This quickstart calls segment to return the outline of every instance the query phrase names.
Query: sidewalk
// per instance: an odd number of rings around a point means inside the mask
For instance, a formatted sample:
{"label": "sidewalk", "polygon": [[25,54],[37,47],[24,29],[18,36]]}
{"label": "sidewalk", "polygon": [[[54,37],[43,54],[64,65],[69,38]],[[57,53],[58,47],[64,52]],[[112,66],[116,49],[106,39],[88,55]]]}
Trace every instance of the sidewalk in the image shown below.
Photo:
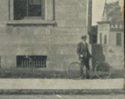
{"label": "sidewalk", "polygon": [[99,93],[110,93],[114,92],[119,93],[124,93],[123,87],[124,81],[124,79],[117,79],[99,80],[80,80],[62,79],[0,79],[0,94],[16,94],[14,93],[21,94],[53,94],[57,93],[58,94],[70,94],[72,93],[77,94],[92,93],[90,94],[98,92]]}

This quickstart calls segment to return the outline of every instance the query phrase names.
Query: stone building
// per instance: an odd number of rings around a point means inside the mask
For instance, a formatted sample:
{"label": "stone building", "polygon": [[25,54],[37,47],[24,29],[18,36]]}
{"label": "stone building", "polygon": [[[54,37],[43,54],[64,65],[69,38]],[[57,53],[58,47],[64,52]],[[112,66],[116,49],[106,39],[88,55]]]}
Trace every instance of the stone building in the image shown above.
{"label": "stone building", "polygon": [[124,21],[123,16],[121,12],[121,6],[120,6],[118,1],[110,3],[105,3],[104,9],[102,17],[102,19],[99,23],[98,21],[98,28],[97,39],[97,43],[100,47],[101,45],[101,49],[103,53],[104,58],[103,60],[107,63],[114,68],[118,70],[123,70],[124,66]]}
{"label": "stone building", "polygon": [[102,21],[98,22],[98,44],[103,44],[115,46],[124,47],[124,23],[122,14],[121,9],[122,9],[119,4],[119,2],[115,2],[111,3],[108,4],[107,2],[105,5],[102,18]]}
{"label": "stone building", "polygon": [[70,63],[78,60],[76,53],[76,46],[80,39],[83,34],[88,34],[88,30],[91,24],[91,0],[0,0],[0,55],[1,63],[0,61],[1,68],[6,68],[17,69],[27,67],[29,68],[32,67],[36,68],[39,67],[39,70],[56,71],[65,71]]}

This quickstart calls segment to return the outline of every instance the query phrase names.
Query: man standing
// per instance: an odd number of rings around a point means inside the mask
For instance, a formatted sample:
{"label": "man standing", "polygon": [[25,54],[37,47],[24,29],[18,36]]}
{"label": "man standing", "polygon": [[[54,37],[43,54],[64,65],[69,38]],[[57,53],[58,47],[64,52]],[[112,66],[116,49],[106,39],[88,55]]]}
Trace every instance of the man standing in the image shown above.
{"label": "man standing", "polygon": [[77,53],[79,57],[79,59],[81,63],[80,70],[80,74],[82,75],[80,75],[83,79],[84,74],[83,69],[84,65],[86,68],[86,78],[90,78],[89,72],[90,68],[89,64],[89,60],[91,56],[89,51],[87,41],[86,43],[87,37],[86,35],[82,36],[81,39],[82,40],[78,45],[77,49]]}

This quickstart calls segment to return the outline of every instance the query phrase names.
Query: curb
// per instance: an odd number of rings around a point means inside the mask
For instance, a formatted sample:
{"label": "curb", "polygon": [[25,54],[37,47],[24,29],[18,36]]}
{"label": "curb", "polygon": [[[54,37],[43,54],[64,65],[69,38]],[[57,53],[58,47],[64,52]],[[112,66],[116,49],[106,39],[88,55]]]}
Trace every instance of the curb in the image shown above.
{"label": "curb", "polygon": [[112,94],[110,95],[115,94],[125,94],[125,90],[121,89],[113,89],[115,90],[111,89],[113,90],[107,89],[108,90],[104,89],[98,89],[100,90],[96,89],[90,90],[92,89],[88,90],[90,89],[85,90],[87,89],[79,89],[81,90],[77,89],[69,89],[65,90],[61,89],[57,90],[59,89],[49,89],[43,90],[45,89],[39,90],[26,89],[22,90],[21,89],[19,90],[14,90],[16,89],[12,90],[14,89],[10,90],[11,89],[7,90],[0,90],[0,95],[32,95],[30,94],[34,95],[32,94],[37,95],[51,95],[55,94],[66,95],[79,95],[90,94],[95,95],[93,94],[98,95],[96,94],[100,95],[104,94],[105,95]]}

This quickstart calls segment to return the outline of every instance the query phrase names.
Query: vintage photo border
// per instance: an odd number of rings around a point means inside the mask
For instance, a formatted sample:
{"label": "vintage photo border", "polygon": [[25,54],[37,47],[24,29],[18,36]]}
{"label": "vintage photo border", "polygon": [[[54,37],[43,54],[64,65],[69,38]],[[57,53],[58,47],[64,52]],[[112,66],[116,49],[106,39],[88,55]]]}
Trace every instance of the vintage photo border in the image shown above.
{"label": "vintage photo border", "polygon": [[[123,83],[123,88],[115,89],[97,89],[99,88],[95,89],[48,89],[50,88],[46,89],[33,89],[35,88],[31,89],[8,89],[6,88],[0,89],[0,95],[14,95],[12,94],[16,95],[15,94],[19,95],[17,94],[21,95],[30,94],[28,95],[33,94],[31,95],[35,94],[33,95],[37,94],[44,95],[61,94],[68,95],[70,94],[75,95],[83,94],[81,95],[88,94],[93,94],[91,95],[98,94],[107,94],[105,95],[110,94],[125,94],[125,78],[122,78],[124,80]],[[5,83],[2,81],[9,80],[7,79],[0,78],[0,84],[1,82],[0,87],[0,88],[4,85],[1,85]],[[111,84],[112,86],[112,83],[107,80],[104,81],[108,81],[109,85]],[[26,79],[22,79],[20,80],[24,80],[24,83]],[[7,81],[8,85],[5,86],[9,86],[9,81],[8,83]],[[124,73],[124,77],[125,77],[125,71]],[[97,82],[97,84],[101,84],[99,83]],[[91,80],[88,81],[91,82]],[[79,84],[79,83],[80,82],[76,83]],[[51,86],[53,86],[52,83]],[[13,84],[12,88],[14,86]],[[82,80],[85,81],[87,80]],[[30,86],[30,81],[29,84]],[[116,85],[118,84],[117,82]],[[112,78],[111,80],[113,80]]]}

